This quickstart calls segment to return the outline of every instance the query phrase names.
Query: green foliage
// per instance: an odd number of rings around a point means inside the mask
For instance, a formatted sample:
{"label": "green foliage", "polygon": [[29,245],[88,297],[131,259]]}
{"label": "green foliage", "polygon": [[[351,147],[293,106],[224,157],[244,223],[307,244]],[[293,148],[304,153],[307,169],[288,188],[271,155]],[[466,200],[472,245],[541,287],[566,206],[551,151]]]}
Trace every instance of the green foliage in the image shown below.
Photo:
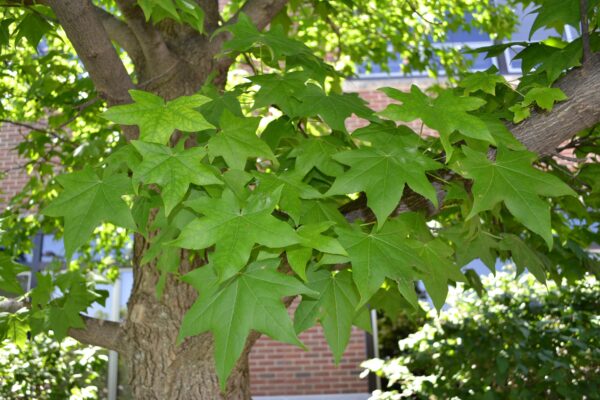
{"label": "green foliage", "polygon": [[64,189],[59,196],[47,207],[43,210],[44,214],[53,217],[64,217],[65,235],[65,247],[67,259],[71,258],[77,248],[88,242],[95,228],[102,222],[110,222],[129,229],[135,229],[135,225],[128,206],[121,198],[123,195],[132,193],[131,180],[126,176],[119,174],[101,178],[90,167],[81,171],[61,176],[57,179]]}
{"label": "green foliage", "polygon": [[[579,164],[566,168],[551,157],[540,158],[526,151],[507,128],[510,120],[525,118],[533,106],[547,112],[565,95],[551,84],[581,63],[581,41],[548,40],[544,42],[495,45],[481,51],[495,53],[519,44],[524,75],[515,88],[492,70],[459,77],[466,63],[457,49],[437,48],[432,41],[443,41],[451,31],[480,29],[505,38],[515,25],[508,6],[493,7],[491,1],[443,0],[432,6],[397,0],[293,2],[263,32],[233,2],[228,7],[237,17],[213,32],[213,44],[226,37],[214,70],[240,60],[254,73],[246,79],[231,80],[228,86],[184,87],[185,96],[166,99],[151,92],[171,78],[169,69],[156,81],[138,82],[144,71],[126,61],[140,90],[131,90],[132,103],[106,108],[48,7],[0,11],[10,22],[0,25],[1,56],[12,61],[0,81],[2,119],[32,123],[48,120],[46,127],[32,130],[19,148],[32,179],[0,217],[5,258],[0,259],[0,285],[13,291],[18,270],[9,260],[30,247],[29,237],[40,230],[64,237],[68,260],[76,253],[82,258],[38,277],[39,285],[27,294],[32,308],[0,316],[0,334],[23,345],[27,335],[51,330],[60,338],[83,323],[80,314],[105,294],[94,289],[98,280],[93,271],[105,272],[108,265],[127,261],[120,251],[134,234],[148,242],[135,261],[158,270],[157,296],[170,284],[189,282],[198,292],[198,299],[184,317],[179,339],[211,331],[215,338],[215,360],[222,389],[253,328],[281,341],[302,346],[296,334],[320,322],[337,362],[343,355],[352,325],[366,326],[367,305],[395,316],[401,311],[420,313],[415,284],[421,281],[438,311],[445,303],[449,285],[464,282],[482,291],[477,275],[463,266],[480,257],[492,270],[497,259],[514,261],[519,271],[527,269],[540,280],[575,281],[599,266],[584,250],[595,240],[600,199],[595,165]],[[414,86],[408,94],[392,88],[381,89],[393,104],[378,114],[355,94],[341,92],[341,78],[366,57],[384,66],[390,59],[387,44],[399,53],[407,70],[439,70],[440,64],[451,75],[448,84],[424,91]],[[146,19],[160,26],[166,36],[183,32],[191,40],[207,41],[200,5],[184,0],[147,0],[139,2]],[[578,157],[598,157],[597,127],[579,133],[572,143]],[[572,19],[562,11],[550,19],[542,3],[536,25],[553,28]],[[340,60],[334,68],[319,56],[335,54],[327,42],[331,28],[340,36]],[[293,323],[286,312],[284,296],[303,296]],[[129,141],[110,122],[139,127],[139,140]],[[418,120],[438,134],[425,134],[400,124]],[[346,122],[354,114],[365,127],[348,133]],[[116,8],[112,1],[101,2],[107,13]],[[30,45],[39,42],[53,50],[39,51]],[[133,56],[118,48],[123,59],[135,61]]]}
{"label": "green foliage", "polygon": [[27,400],[31,399],[42,400],[91,400],[101,398],[107,365],[107,354],[98,348],[86,347],[69,338],[59,343],[55,338],[40,334],[23,346],[18,347],[13,343],[4,341],[0,350],[0,374],[4,383],[0,386],[0,399]]}
{"label": "green foliage", "polygon": [[131,90],[130,94],[135,103],[110,108],[104,113],[104,117],[116,123],[130,125],[138,125],[140,130],[140,139],[149,142],[164,144],[168,141],[175,130],[186,132],[199,131],[214,128],[196,109],[209,101],[207,97],[201,95],[183,96],[166,103],[162,98],[151,93],[138,90]]}
{"label": "green foliage", "polygon": [[212,265],[190,272],[183,279],[199,291],[199,297],[185,316],[181,326],[180,339],[209,331],[213,333],[215,340],[215,355],[218,377],[225,383],[229,374],[245,346],[245,339],[252,328],[279,341],[302,346],[294,330],[293,324],[284,306],[280,300],[282,296],[292,296],[303,294],[314,296],[318,294],[291,277],[275,271],[280,262],[279,258],[254,262],[249,265],[244,272],[221,284]]}
{"label": "green foliage", "polygon": [[484,295],[480,298],[471,290],[456,289],[448,301],[452,306],[437,318],[430,312],[428,321],[422,328],[399,342],[400,355],[388,361],[370,360],[362,365],[389,379],[391,387],[383,392],[374,392],[373,399],[481,398],[486,399],[575,398],[599,398],[600,345],[598,338],[600,323],[598,316],[600,285],[595,278],[587,277],[573,285],[539,284],[527,275],[515,280],[512,273],[502,272],[484,279]]}

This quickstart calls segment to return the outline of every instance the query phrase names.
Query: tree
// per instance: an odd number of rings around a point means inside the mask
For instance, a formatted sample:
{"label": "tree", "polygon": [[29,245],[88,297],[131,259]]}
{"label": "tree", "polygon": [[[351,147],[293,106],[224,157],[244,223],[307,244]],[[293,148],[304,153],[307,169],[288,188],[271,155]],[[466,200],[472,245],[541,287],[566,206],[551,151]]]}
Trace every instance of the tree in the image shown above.
{"label": "tree", "polygon": [[[41,229],[64,236],[68,267],[37,275],[38,285],[19,299],[3,302],[2,335],[23,343],[29,334],[49,331],[120,352],[129,366],[133,393],[139,399],[249,398],[247,354],[260,333],[301,346],[296,334],[319,322],[337,360],[342,356],[352,325],[366,326],[367,306],[394,312],[399,307],[418,307],[412,282],[422,281],[438,309],[444,303],[448,284],[465,280],[478,287],[477,275],[459,268],[478,257],[492,268],[496,258],[511,259],[540,279],[580,276],[597,265],[584,251],[593,239],[598,197],[597,165],[598,77],[597,2],[584,3],[581,14],[577,2],[536,1],[536,29],[583,25],[582,37],[569,43],[557,38],[540,43],[499,44],[483,50],[491,54],[520,45],[524,76],[515,88],[492,70],[459,76],[468,59],[457,52],[446,53],[431,43],[458,29],[482,29],[501,39],[511,33],[515,20],[508,7],[461,0],[445,0],[429,7],[402,1],[288,2],[284,0],[251,0],[230,3],[222,13],[214,0],[18,1],[4,1],[0,40],[3,45],[3,121],[33,128],[19,148],[33,176],[22,194],[16,196],[3,216],[1,289],[19,292],[15,278],[20,269],[11,259],[28,248],[31,234]],[[389,59],[388,44],[406,61],[406,68],[436,71],[441,63],[453,79],[425,94],[414,86],[409,94],[389,88],[382,91],[398,103],[377,114],[355,95],[340,92],[342,77],[365,55],[384,66]],[[134,286],[124,324],[104,322],[80,315],[91,304],[105,297],[93,284],[98,271],[114,275],[113,259],[124,257],[116,248],[126,246],[132,234]],[[398,123],[418,119],[440,135],[425,137]],[[354,113],[369,125],[348,135],[344,121]],[[284,308],[297,296],[303,297],[292,323]],[[250,70],[247,79],[227,78],[233,64]],[[557,151],[572,151],[566,167]],[[337,69],[322,60],[337,58]]]}
{"label": "tree", "polygon": [[405,398],[418,399],[453,397],[459,398],[474,397],[489,399],[519,398],[598,398],[600,360],[597,337],[598,333],[597,316],[599,284],[596,278],[589,276],[571,285],[551,283],[547,286],[535,281],[529,274],[515,280],[513,269],[509,268],[494,277],[487,277],[484,281],[485,293],[480,299],[473,290],[457,289],[448,297],[453,309],[437,319],[431,311],[428,322],[418,331],[399,341],[400,355],[388,361],[375,359],[365,362],[364,366],[390,379],[392,387],[372,397],[380,400]]}

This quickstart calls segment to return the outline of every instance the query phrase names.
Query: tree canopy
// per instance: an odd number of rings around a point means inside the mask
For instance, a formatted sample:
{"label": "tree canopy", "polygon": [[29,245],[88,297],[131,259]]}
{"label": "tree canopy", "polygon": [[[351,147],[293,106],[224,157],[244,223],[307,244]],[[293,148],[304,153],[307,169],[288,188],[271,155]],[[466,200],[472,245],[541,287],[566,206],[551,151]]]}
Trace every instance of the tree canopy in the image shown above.
{"label": "tree canopy", "polygon": [[[319,322],[337,361],[343,354],[353,325],[368,328],[368,307],[393,312],[418,307],[413,283],[422,282],[438,310],[444,305],[449,286],[459,281],[481,288],[477,274],[462,267],[479,258],[493,271],[496,259],[514,260],[519,272],[527,269],[539,280],[576,280],[599,266],[586,250],[596,237],[599,194],[598,139],[600,70],[597,1],[575,1],[538,0],[500,5],[468,0],[440,0],[429,5],[397,0],[292,1],[274,0],[232,1],[221,12],[216,0],[8,1],[0,5],[1,86],[1,121],[30,128],[18,148],[31,179],[0,216],[4,254],[0,260],[0,289],[22,296],[1,315],[0,337],[23,343],[30,334],[52,330],[59,339],[67,335],[131,355],[141,343],[133,339],[139,326],[165,329],[176,354],[212,332],[216,370],[223,391],[238,359],[255,339],[252,330],[301,347],[297,334]],[[378,113],[356,94],[342,92],[342,84],[361,64],[386,66],[400,58],[404,71],[427,71],[434,77],[443,69],[446,78],[427,90],[413,86],[409,92],[381,88],[392,104]],[[107,295],[95,289],[98,271],[113,278],[117,264],[133,263],[135,288],[125,324],[101,324],[80,314]],[[475,51],[490,57],[513,47],[522,63],[523,77],[510,82],[495,69],[466,73],[471,54],[437,45],[458,30],[481,30],[498,43]],[[66,267],[38,274],[38,286],[23,294],[14,280],[21,269],[11,259],[31,248],[31,236],[41,229],[65,240]],[[547,28],[555,34],[541,42],[506,42],[517,21],[511,8],[518,5],[537,14],[531,32]],[[292,321],[284,309],[296,295],[303,298]],[[345,123],[354,115],[366,125],[349,133]],[[561,35],[568,25],[580,34],[570,42]],[[422,121],[418,133],[405,123]],[[131,260],[120,248],[133,248]],[[423,135],[423,126],[437,133]]]}

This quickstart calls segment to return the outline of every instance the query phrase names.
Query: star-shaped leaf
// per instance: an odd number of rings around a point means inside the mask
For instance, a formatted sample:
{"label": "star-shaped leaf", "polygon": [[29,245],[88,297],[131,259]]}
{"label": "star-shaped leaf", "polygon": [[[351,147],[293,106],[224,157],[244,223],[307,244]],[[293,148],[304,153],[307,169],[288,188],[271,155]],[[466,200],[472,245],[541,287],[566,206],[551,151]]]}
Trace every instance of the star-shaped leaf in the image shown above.
{"label": "star-shaped leaf", "polygon": [[302,199],[314,199],[322,197],[321,193],[313,187],[302,181],[302,176],[297,171],[293,170],[284,172],[280,174],[254,173],[258,180],[258,185],[257,189],[258,193],[267,193],[272,192],[279,187],[283,186],[282,192],[279,204],[282,210],[288,214],[298,225],[302,208]]}
{"label": "star-shaped leaf", "polygon": [[517,268],[517,274],[519,274],[526,269],[536,277],[536,279],[542,283],[546,283],[546,275],[547,273],[543,262],[533,249],[532,249],[522,240],[518,236],[511,234],[505,234],[500,242],[500,248],[511,252],[512,261],[513,261]]}
{"label": "star-shaped leaf", "polygon": [[454,169],[466,177],[474,180],[472,191],[475,201],[467,219],[483,211],[490,210],[498,203],[503,202],[516,219],[528,228],[543,237],[550,249],[553,241],[550,222],[550,207],[548,202],[540,198],[540,196],[552,196],[575,195],[575,192],[555,176],[541,171],[533,167],[532,163],[536,157],[533,153],[525,151],[511,151],[499,146],[495,162],[490,161],[485,154],[463,147],[465,158],[456,162]]}
{"label": "star-shaped leaf", "polygon": [[69,260],[76,249],[88,241],[95,228],[103,222],[108,222],[134,231],[136,227],[129,208],[121,197],[132,192],[132,182],[126,175],[115,174],[101,179],[89,166],[84,170],[57,177],[57,181],[63,186],[64,190],[42,211],[46,215],[52,217],[64,217],[65,232],[64,237],[66,256]]}
{"label": "star-shaped leaf", "polygon": [[0,253],[0,291],[21,295],[19,294],[23,294],[23,289],[17,277],[18,274],[29,270],[29,268],[14,262],[10,256],[2,253]]}
{"label": "star-shaped leaf", "polygon": [[343,167],[332,159],[333,155],[339,152],[338,148],[342,146],[341,142],[336,144],[335,139],[327,136],[319,138],[311,138],[306,140],[302,140],[290,153],[291,158],[296,156],[295,169],[305,176],[311,169],[315,168],[327,175],[332,176],[337,176],[343,173]]}
{"label": "star-shaped leaf", "polygon": [[150,93],[138,90],[129,90],[134,103],[111,107],[104,113],[104,117],[118,124],[133,125],[138,125],[140,129],[140,139],[144,141],[165,144],[176,129],[185,132],[194,132],[214,128],[196,109],[205,103],[210,102],[209,98],[201,95],[183,96],[166,103],[163,98]]}
{"label": "star-shaped leaf", "polygon": [[541,108],[547,111],[551,111],[553,107],[554,103],[568,99],[567,97],[561,89],[557,88],[540,87],[536,87],[528,91],[525,95],[523,102],[522,101],[523,106],[528,106],[535,103]]}
{"label": "star-shaped leaf", "polygon": [[320,116],[324,122],[328,124],[331,129],[346,132],[345,120],[353,114],[363,118],[369,118],[374,112],[366,106],[366,102],[355,94],[346,93],[342,94],[332,93],[328,95],[320,88],[313,84],[309,84],[300,96],[302,104],[298,109],[296,116]]}
{"label": "star-shaped leaf", "polygon": [[274,249],[287,247],[298,243],[299,239],[294,230],[286,223],[274,217],[272,213],[280,197],[281,188],[268,196],[253,195],[248,198],[245,205],[241,205],[235,195],[229,190],[225,190],[221,198],[201,197],[186,203],[190,208],[204,216],[189,223],[183,230],[180,236],[171,244],[188,249],[204,249],[215,245],[215,249],[210,258],[220,279],[224,280],[234,275],[246,265],[255,244],[263,245]]}
{"label": "star-shaped leaf", "polygon": [[260,122],[260,118],[240,118],[236,117],[227,111],[222,114],[220,121],[220,125],[221,131],[211,138],[208,143],[208,150],[209,154],[212,158],[219,156],[223,157],[228,166],[233,169],[244,170],[248,158],[264,157],[276,163],[276,158],[269,146],[257,136],[257,130]]}
{"label": "star-shaped leaf", "polygon": [[352,267],[352,275],[361,296],[360,305],[365,304],[378,290],[386,277],[410,279],[419,275],[415,268],[419,268],[422,263],[410,245],[413,240],[407,239],[404,225],[393,219],[386,223],[378,233],[374,230],[370,233],[366,233],[358,229],[336,229],[338,239],[349,255]]}
{"label": "star-shaped leaf", "polygon": [[380,89],[391,98],[401,101],[402,105],[394,104],[388,105],[386,109],[379,114],[385,117],[399,121],[410,122],[420,118],[425,125],[439,132],[443,147],[449,155],[452,151],[450,137],[453,131],[458,131],[465,136],[495,144],[495,140],[482,120],[467,112],[476,110],[485,104],[485,100],[476,97],[462,96],[457,96],[449,89],[443,91],[435,98],[431,98],[423,93],[417,86],[413,85],[409,94],[394,88],[386,88]]}
{"label": "star-shaped leaf", "polygon": [[459,82],[459,86],[464,88],[466,94],[480,90],[491,95],[495,95],[495,89],[497,84],[506,84],[506,81],[504,77],[498,74],[497,75],[497,70],[493,73],[486,71],[479,71],[469,74]]}
{"label": "star-shaped leaf", "polygon": [[272,105],[276,105],[286,114],[294,114],[296,109],[300,106],[301,102],[295,97],[305,89],[306,75],[303,71],[295,71],[284,75],[272,74],[257,75],[249,78],[253,83],[258,84],[260,88],[254,97],[254,109]]}
{"label": "star-shaped leaf", "polygon": [[220,285],[212,264],[189,272],[183,279],[198,291],[199,295],[197,300],[184,316],[179,335],[180,340],[186,337],[197,335],[208,331],[212,332],[215,343],[215,353],[216,368],[221,388],[225,388],[230,373],[244,348],[248,334],[253,330],[263,333],[276,340],[304,347],[297,337],[292,322],[282,301],[282,297],[301,294],[318,295],[295,278],[276,272],[279,261],[270,259],[253,263],[243,272]]}
{"label": "star-shaped leaf", "polygon": [[443,307],[448,293],[448,285],[449,281],[465,281],[465,277],[461,272],[459,267],[452,261],[453,249],[447,244],[440,239],[436,238],[427,242],[412,241],[410,244],[413,250],[422,262],[423,267],[426,272],[422,279],[426,289],[433,302],[434,305],[438,311]]}
{"label": "star-shaped leaf", "polygon": [[174,207],[184,198],[190,184],[203,185],[222,184],[221,180],[217,178],[214,171],[202,162],[206,154],[205,150],[199,146],[185,150],[181,149],[174,149],[164,145],[134,141],[133,144],[144,160],[133,170],[133,177],[134,181],[146,183],[154,183],[160,185],[162,189],[161,193],[165,206],[165,211],[168,216]]}
{"label": "star-shaped leaf", "polygon": [[229,51],[244,52],[250,50],[255,47],[266,46],[269,50],[273,59],[278,61],[282,56],[301,55],[311,57],[312,51],[302,42],[289,38],[283,31],[281,26],[277,25],[268,31],[261,33],[245,13],[239,13],[237,21],[233,24],[229,24],[216,31],[215,35],[222,31],[228,31],[234,36],[223,44],[223,51]]}
{"label": "star-shaped leaf", "polygon": [[320,252],[336,255],[347,255],[345,250],[338,241],[338,239],[322,234],[336,223],[329,221],[323,223],[303,225],[297,229],[300,243],[286,250],[287,258],[292,268],[303,280],[307,279],[305,271],[308,262],[312,256],[312,250],[314,249]]}
{"label": "star-shaped leaf", "polygon": [[299,333],[308,329],[314,325],[318,319],[323,328],[325,337],[334,356],[335,362],[339,362],[349,342],[352,326],[360,315],[368,312],[365,306],[357,309],[360,298],[352,279],[352,274],[347,270],[333,272],[326,270],[317,270],[311,269],[308,274],[308,281],[307,286],[320,294],[318,298],[303,297],[302,301],[295,312],[294,321],[295,330]]}
{"label": "star-shaped leaf", "polygon": [[326,195],[343,194],[350,194],[362,191],[366,193],[368,205],[377,217],[379,225],[383,225],[386,219],[398,205],[402,196],[405,184],[437,205],[437,196],[434,188],[427,178],[426,172],[440,168],[440,164],[422,154],[418,147],[420,139],[416,136],[382,134],[386,139],[386,146],[367,147],[340,153],[335,155],[334,159],[351,167],[346,173],[338,177]]}

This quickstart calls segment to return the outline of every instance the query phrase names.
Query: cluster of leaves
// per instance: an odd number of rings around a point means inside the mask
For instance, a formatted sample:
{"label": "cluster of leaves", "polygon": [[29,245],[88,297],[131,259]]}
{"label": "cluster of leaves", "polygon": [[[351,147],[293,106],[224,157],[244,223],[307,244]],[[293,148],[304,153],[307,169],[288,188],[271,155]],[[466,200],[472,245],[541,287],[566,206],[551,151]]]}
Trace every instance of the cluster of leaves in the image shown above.
{"label": "cluster of leaves", "polygon": [[[346,75],[354,75],[358,66],[370,71],[379,68],[385,72],[398,65],[403,73],[426,73],[432,76],[445,75],[453,77],[472,63],[473,59],[470,55],[462,53],[463,45],[453,38],[453,34],[470,32],[483,37],[482,41],[501,40],[510,36],[517,22],[513,9],[515,1],[508,1],[501,5],[471,0],[439,0],[435,2],[426,2],[395,0],[342,0],[326,1],[312,0],[307,2],[294,0],[274,19],[273,24],[278,25],[289,35],[298,38],[308,45],[315,54],[334,61],[337,68]],[[230,11],[235,11],[244,2],[234,1],[229,4]]]}
{"label": "cluster of leaves", "polygon": [[[434,87],[429,94],[414,86],[408,94],[388,87],[382,91],[397,103],[376,114],[355,94],[339,93],[339,73],[313,54],[307,44],[288,38],[280,25],[261,33],[243,13],[235,23],[224,28],[232,37],[222,48],[229,57],[252,54],[263,71],[221,94],[207,85],[199,93],[168,100],[142,90],[131,90],[132,103],[109,108],[102,117],[121,125],[138,125],[140,138],[127,144],[96,117],[72,137],[93,142],[89,158],[66,155],[64,165],[66,171],[38,201],[49,227],[56,227],[62,217],[67,260],[93,239],[98,227],[111,222],[123,235],[134,233],[150,242],[141,262],[161,271],[156,294],[161,295],[169,276],[190,283],[200,295],[183,319],[179,340],[208,331],[214,333],[216,368],[223,388],[251,329],[285,342],[300,345],[297,334],[320,322],[336,360],[342,356],[353,324],[367,329],[367,305],[392,315],[402,308],[419,309],[414,283],[421,281],[438,310],[446,300],[448,285],[463,281],[481,290],[477,274],[460,268],[479,258],[492,270],[498,258],[515,262],[520,271],[528,269],[542,282],[548,277],[576,279],[598,264],[583,251],[596,236],[593,226],[598,205],[597,166],[587,165],[574,173],[551,159],[538,160],[514,138],[504,123],[515,118],[515,106],[548,108],[563,97],[549,86],[575,63],[560,64],[559,74],[547,74],[545,53],[532,53],[533,44],[526,47],[530,68],[516,90],[492,70],[469,75],[458,86]],[[22,339],[28,323],[33,333],[51,329],[62,338],[70,327],[81,326],[80,312],[102,297],[81,268],[38,277],[40,284],[29,293],[33,307],[5,317],[3,334]],[[0,264],[0,283],[14,289],[14,266],[5,259]],[[293,322],[288,316],[282,298],[302,295]],[[419,120],[438,135],[424,136],[401,124]],[[353,115],[364,119],[366,126],[349,134],[344,123]],[[167,1],[149,2],[150,18],[162,18]],[[597,140],[597,130],[584,131],[576,140]],[[197,267],[182,277],[179,268],[182,261]],[[9,251],[17,250],[12,235],[4,235]],[[45,134],[47,141],[36,148],[39,152],[56,142]],[[3,226],[22,220],[12,215]],[[586,152],[597,154],[598,148],[591,145]]]}
{"label": "cluster of leaves", "polygon": [[405,398],[416,399],[444,398],[522,399],[527,398],[598,398],[600,363],[600,320],[598,316],[600,285],[596,278],[589,277],[570,285],[542,284],[535,282],[531,276],[525,275],[516,280],[510,270],[484,280],[485,295],[478,297],[473,290],[455,289],[449,299],[450,308],[438,318],[430,311],[428,322],[418,331],[399,342],[400,356],[387,361],[376,359],[363,363],[364,367],[390,380],[390,387],[384,391],[375,392],[371,399],[388,400]]}
{"label": "cluster of leaves", "polygon": [[56,339],[45,335],[38,335],[29,342],[27,346],[18,346],[12,342],[4,341],[0,353],[0,375],[4,381],[0,388],[0,398],[19,400],[35,399],[44,400],[53,400],[68,399],[75,400],[98,399],[103,389],[108,357],[100,348],[84,347],[72,339],[67,339],[59,343]]}

